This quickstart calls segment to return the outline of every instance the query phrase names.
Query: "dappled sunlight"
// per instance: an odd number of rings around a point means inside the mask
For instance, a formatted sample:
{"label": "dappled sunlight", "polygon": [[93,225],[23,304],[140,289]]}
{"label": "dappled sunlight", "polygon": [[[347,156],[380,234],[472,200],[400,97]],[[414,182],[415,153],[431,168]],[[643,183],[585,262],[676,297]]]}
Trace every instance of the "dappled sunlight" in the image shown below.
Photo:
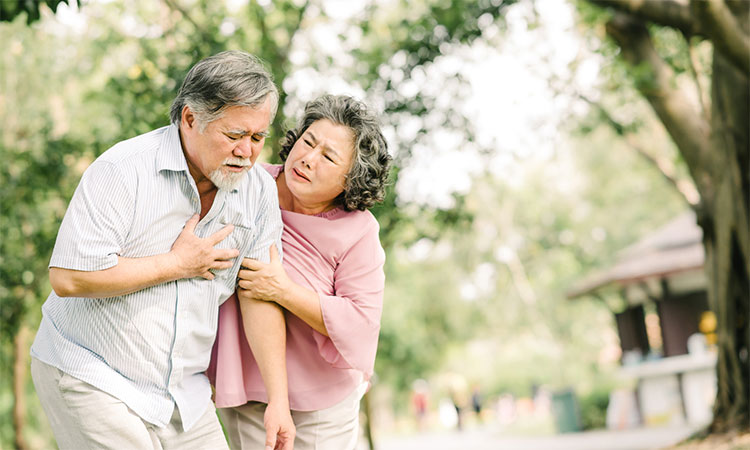
{"label": "dappled sunlight", "polygon": [[[380,450],[462,448],[647,448],[672,445],[711,424],[710,442],[745,442],[748,405],[735,394],[748,388],[748,250],[748,71],[746,57],[747,37],[749,3],[716,1],[723,14],[672,5],[683,14],[675,22],[660,2],[629,2],[636,15],[622,1],[572,0],[265,1],[201,0],[65,1],[53,12],[44,0],[2,4],[0,78],[1,207],[0,298],[3,321],[0,388],[0,448],[15,446],[21,428],[28,448],[51,448],[53,438],[28,376],[27,356],[50,286],[47,268],[60,224],[81,175],[99,155],[114,144],[168,124],[170,104],[189,67],[199,59],[226,49],[242,49],[263,58],[283,95],[259,161],[277,162],[282,138],[299,117],[306,102],[326,93],[350,95],[367,103],[378,114],[394,165],[384,202],[373,207],[386,257],[386,286],[375,372],[362,410],[359,449],[368,449],[368,432]],[[40,13],[27,24],[27,11]]]}

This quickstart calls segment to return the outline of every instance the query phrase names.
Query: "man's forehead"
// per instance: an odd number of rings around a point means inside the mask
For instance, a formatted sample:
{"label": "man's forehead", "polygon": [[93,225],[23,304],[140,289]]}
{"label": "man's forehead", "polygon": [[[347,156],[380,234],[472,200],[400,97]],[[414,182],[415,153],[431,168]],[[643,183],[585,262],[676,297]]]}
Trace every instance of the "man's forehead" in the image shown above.
{"label": "man's forehead", "polygon": [[270,114],[265,110],[248,107],[240,107],[243,109],[236,109],[223,116],[221,122],[221,128],[227,131],[249,134],[262,133],[266,132],[270,126]]}

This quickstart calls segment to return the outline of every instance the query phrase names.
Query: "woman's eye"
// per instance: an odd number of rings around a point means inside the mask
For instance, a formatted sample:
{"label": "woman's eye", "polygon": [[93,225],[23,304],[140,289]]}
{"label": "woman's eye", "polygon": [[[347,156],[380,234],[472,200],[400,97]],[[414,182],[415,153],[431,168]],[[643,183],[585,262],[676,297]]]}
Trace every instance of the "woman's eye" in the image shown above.
{"label": "woman's eye", "polygon": [[311,147],[313,146],[311,142],[312,141],[306,140],[304,140],[304,143],[309,146]]}
{"label": "woman's eye", "polygon": [[330,156],[326,155],[324,155],[325,158],[331,162],[335,162],[334,161]]}

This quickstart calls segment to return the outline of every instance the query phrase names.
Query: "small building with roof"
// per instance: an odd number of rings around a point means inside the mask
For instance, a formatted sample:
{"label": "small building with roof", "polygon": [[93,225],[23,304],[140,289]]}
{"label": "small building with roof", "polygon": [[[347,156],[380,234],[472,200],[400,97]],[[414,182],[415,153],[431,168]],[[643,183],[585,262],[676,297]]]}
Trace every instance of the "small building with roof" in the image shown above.
{"label": "small building with roof", "polygon": [[613,265],[585,276],[566,293],[569,299],[592,296],[602,299],[613,313],[622,350],[620,376],[632,386],[629,396],[621,391],[612,396],[608,413],[608,424],[613,427],[640,424],[650,425],[687,423],[697,425],[710,422],[712,405],[716,390],[716,355],[710,344],[715,337],[712,333],[715,322],[709,308],[706,289],[707,282],[703,268],[705,256],[701,230],[692,211],[687,211],[618,254]]}

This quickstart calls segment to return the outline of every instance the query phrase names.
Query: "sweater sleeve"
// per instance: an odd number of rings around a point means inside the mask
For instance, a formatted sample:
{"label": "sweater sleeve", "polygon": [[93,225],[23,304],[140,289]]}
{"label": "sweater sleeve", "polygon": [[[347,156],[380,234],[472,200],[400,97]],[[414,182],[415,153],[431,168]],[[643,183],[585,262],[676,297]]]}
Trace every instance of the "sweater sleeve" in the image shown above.
{"label": "sweater sleeve", "polygon": [[383,269],[385,254],[380,244],[378,235],[379,227],[374,219],[362,237],[344,254],[335,270],[334,277],[334,295],[320,295],[322,313],[329,337],[313,331],[321,356],[336,368],[350,368],[362,371],[368,379],[372,375],[378,341],[383,301],[385,277]]}

